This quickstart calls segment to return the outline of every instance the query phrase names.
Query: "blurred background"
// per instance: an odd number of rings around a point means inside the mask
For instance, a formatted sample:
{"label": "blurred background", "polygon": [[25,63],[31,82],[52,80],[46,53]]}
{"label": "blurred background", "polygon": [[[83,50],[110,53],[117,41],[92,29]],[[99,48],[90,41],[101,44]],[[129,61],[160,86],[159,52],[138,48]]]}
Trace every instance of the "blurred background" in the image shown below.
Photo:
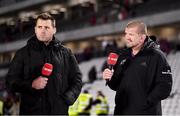
{"label": "blurred background", "polygon": [[[86,90],[92,95],[93,99],[96,99],[97,91],[101,91],[107,98],[107,103],[109,107],[109,114],[113,114],[114,106],[114,98],[115,92],[107,87],[104,80],[102,80],[102,71],[104,68],[104,63],[106,62],[109,52],[117,50],[124,46],[123,38],[124,36],[124,29],[127,22],[133,19],[138,19],[143,21],[147,24],[149,36],[150,35],[156,36],[162,50],[166,54],[168,62],[171,65],[173,77],[173,87],[170,97],[162,101],[163,115],[180,115],[180,70],[180,50],[180,0],[0,0],[0,99],[4,106],[4,115],[9,115],[18,114],[19,99],[19,95],[10,93],[6,90],[5,79],[9,65],[17,50],[24,46],[29,38],[34,34],[34,22],[37,15],[43,12],[48,12],[54,16],[57,22],[57,34],[55,35],[63,44],[71,49],[75,55],[79,63],[79,65],[83,75],[83,91]],[[90,110],[91,114],[95,114],[94,108]],[[0,114],[2,108],[0,104]]]}

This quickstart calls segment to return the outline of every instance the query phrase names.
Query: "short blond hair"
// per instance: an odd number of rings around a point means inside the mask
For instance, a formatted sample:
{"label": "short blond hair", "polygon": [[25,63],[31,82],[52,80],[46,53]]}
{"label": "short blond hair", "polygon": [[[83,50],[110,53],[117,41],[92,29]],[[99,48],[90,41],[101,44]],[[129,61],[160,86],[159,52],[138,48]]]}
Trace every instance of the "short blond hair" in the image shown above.
{"label": "short blond hair", "polygon": [[137,20],[132,20],[134,21],[130,21],[126,26],[126,28],[130,28],[137,27],[138,33],[147,35],[147,28],[146,24],[141,21]]}

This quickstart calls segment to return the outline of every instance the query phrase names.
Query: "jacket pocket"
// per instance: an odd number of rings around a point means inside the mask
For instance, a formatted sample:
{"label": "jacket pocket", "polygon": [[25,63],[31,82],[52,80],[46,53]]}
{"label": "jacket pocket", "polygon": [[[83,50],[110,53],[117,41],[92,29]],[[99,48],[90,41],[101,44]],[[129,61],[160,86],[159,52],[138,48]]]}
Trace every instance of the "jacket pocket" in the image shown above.
{"label": "jacket pocket", "polygon": [[66,80],[63,79],[66,77],[62,77],[62,76],[59,72],[57,75],[57,79],[55,79],[55,84],[56,82],[55,87],[56,85],[56,91],[58,96],[62,98],[60,99],[63,99],[67,105],[69,105],[69,101],[70,103],[69,98],[67,94],[69,93],[67,93],[68,85]]}

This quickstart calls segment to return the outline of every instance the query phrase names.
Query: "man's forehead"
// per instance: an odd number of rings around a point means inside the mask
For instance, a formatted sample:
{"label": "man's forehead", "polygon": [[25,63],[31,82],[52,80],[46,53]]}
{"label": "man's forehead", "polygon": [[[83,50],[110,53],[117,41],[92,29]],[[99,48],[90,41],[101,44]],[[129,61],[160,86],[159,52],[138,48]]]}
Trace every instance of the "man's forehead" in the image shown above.
{"label": "man's forehead", "polygon": [[52,22],[53,21],[49,20],[38,19],[37,21],[37,25],[47,25],[47,26],[51,25],[52,27]]}
{"label": "man's forehead", "polygon": [[137,33],[138,32],[138,28],[136,27],[129,27],[131,28],[127,27],[125,29],[126,34],[128,32],[132,33],[130,32]]}

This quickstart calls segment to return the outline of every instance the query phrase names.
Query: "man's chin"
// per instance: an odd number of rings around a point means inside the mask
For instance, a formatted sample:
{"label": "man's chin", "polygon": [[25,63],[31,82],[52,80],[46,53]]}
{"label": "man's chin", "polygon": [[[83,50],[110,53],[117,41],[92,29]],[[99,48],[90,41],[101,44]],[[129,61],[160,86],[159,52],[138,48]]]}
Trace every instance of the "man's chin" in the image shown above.
{"label": "man's chin", "polygon": [[45,38],[41,38],[40,41],[43,42],[47,42],[49,41]]}

